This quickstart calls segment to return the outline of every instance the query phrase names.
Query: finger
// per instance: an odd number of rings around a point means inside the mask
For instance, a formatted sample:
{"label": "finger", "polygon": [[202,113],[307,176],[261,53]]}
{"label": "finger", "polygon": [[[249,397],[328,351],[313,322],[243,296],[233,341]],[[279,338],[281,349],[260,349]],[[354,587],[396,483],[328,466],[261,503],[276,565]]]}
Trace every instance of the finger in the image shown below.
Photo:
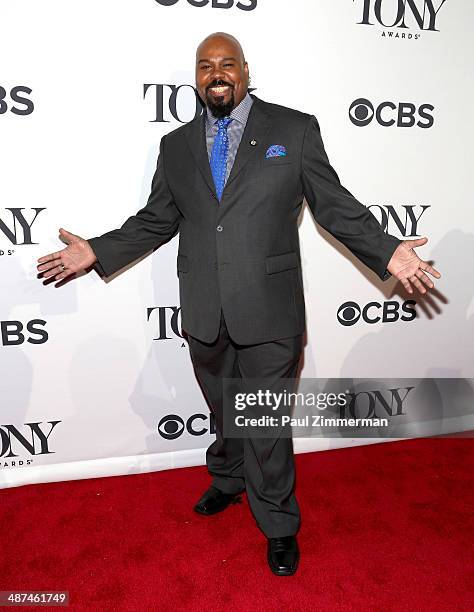
{"label": "finger", "polygon": [[406,278],[401,278],[400,281],[403,285],[406,291],[411,294],[413,293],[413,291],[409,282]]}
{"label": "finger", "polygon": [[56,266],[47,271],[43,274],[43,278],[50,278],[53,276],[54,276],[59,273],[64,271],[62,267],[63,266]]}
{"label": "finger", "polygon": [[419,266],[420,269],[425,271],[429,273],[436,278],[440,278],[441,274],[434,268],[431,265],[424,261],[422,261]]}
{"label": "finger", "polygon": [[61,263],[61,259],[59,258],[38,266],[37,265],[37,269],[39,272],[43,272],[52,268],[59,265]]}
{"label": "finger", "polygon": [[409,239],[404,242],[408,243],[411,248],[420,246],[424,245],[428,241],[428,237],[420,237],[422,238],[414,239]]}
{"label": "finger", "polygon": [[415,286],[418,291],[422,294],[426,293],[426,289],[422,283],[420,282],[416,276],[412,276],[411,278],[410,276],[410,282]]}
{"label": "finger", "polygon": [[70,270],[67,269],[56,275],[55,280],[55,281],[59,281],[63,280],[68,277],[72,275],[74,273]]}
{"label": "finger", "polygon": [[416,273],[416,276],[430,288],[434,288],[434,284],[424,272],[420,269],[418,269]]}
{"label": "finger", "polygon": [[55,252],[41,257],[37,260],[39,263],[43,263],[51,261],[55,259],[59,259],[61,256],[61,252]]}
{"label": "finger", "polygon": [[60,228],[59,231],[59,237],[69,242],[74,238],[76,237],[75,235],[69,232],[63,228]]}

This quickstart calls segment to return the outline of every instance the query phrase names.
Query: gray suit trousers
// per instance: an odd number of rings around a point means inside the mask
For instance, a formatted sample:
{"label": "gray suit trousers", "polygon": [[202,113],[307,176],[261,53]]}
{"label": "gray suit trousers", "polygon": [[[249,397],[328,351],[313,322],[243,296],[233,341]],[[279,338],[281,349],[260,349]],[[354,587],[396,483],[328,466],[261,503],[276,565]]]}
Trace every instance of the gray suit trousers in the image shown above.
{"label": "gray suit trousers", "polygon": [[206,457],[207,468],[213,478],[212,485],[226,493],[236,493],[246,491],[249,504],[258,526],[267,537],[280,537],[297,534],[300,524],[300,512],[294,491],[295,475],[293,444],[291,437],[266,438],[226,438],[223,434],[223,378],[241,379],[243,391],[251,389],[251,381],[245,382],[250,378],[263,378],[278,385],[278,378],[296,378],[302,350],[302,334],[295,336],[259,344],[241,345],[234,342],[229,335],[222,310],[219,334],[214,342],[207,343],[188,335],[187,339],[195,373],[209,407],[214,416],[216,429],[216,439],[207,450]]}

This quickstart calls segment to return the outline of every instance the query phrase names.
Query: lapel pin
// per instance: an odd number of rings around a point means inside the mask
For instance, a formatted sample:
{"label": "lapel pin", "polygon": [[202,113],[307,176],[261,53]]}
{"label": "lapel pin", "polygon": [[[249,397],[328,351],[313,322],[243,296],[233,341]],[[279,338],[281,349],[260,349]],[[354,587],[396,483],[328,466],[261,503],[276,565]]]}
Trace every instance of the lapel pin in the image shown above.
{"label": "lapel pin", "polygon": [[257,141],[254,139],[253,138],[250,142],[251,147],[252,146],[256,146],[257,145]]}

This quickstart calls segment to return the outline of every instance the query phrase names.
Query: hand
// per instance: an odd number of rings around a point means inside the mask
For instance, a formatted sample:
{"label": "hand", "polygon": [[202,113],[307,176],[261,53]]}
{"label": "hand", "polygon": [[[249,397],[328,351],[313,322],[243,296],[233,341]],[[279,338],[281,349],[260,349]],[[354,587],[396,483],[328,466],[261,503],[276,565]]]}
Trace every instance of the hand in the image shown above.
{"label": "hand", "polygon": [[60,228],[59,233],[59,237],[69,245],[64,249],[39,258],[37,267],[38,271],[43,273],[42,277],[47,279],[53,277],[56,281],[60,281],[72,275],[85,270],[93,265],[97,259],[92,249],[86,240],[65,230]]}
{"label": "hand", "polygon": [[399,244],[392,256],[386,269],[403,284],[408,293],[412,294],[413,292],[411,285],[415,286],[420,293],[424,294],[427,290],[424,285],[431,289],[435,285],[425,273],[426,272],[437,278],[441,278],[441,274],[425,261],[421,260],[414,251],[414,247],[422,246],[429,240],[425,237],[417,239],[411,240],[406,240]]}

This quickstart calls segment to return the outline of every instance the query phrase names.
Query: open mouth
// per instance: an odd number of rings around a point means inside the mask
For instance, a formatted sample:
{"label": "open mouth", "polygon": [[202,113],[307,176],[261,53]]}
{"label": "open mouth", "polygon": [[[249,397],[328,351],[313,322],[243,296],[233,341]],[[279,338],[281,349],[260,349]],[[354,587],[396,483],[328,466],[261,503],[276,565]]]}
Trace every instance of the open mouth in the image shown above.
{"label": "open mouth", "polygon": [[214,96],[222,96],[230,92],[231,88],[230,86],[219,86],[215,87],[208,88],[208,92],[212,94]]}

